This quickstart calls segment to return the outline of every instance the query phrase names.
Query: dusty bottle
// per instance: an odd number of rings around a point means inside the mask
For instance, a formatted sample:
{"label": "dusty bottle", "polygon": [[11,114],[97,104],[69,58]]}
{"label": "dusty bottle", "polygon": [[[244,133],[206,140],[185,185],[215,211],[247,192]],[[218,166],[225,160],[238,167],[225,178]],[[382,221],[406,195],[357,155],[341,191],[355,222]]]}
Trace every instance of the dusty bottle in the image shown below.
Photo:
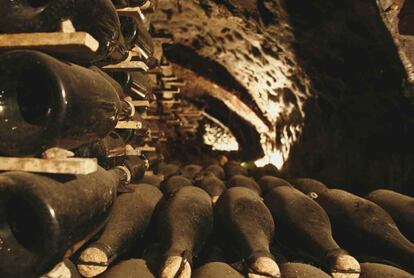
{"label": "dusty bottle", "polygon": [[196,269],[192,277],[197,278],[219,278],[217,277],[224,278],[243,278],[244,276],[236,270],[229,265],[223,262],[210,262]]}
{"label": "dusty bottle", "polygon": [[4,155],[32,155],[40,153],[47,148],[56,146],[68,149],[72,149],[97,140],[107,135],[116,125],[119,120],[129,118],[133,112],[133,108],[126,102],[119,98],[118,93],[121,89],[113,86],[98,68],[87,69],[73,64],[61,62],[41,52],[25,50],[7,52],[0,56],[0,118],[1,122],[0,143],[0,153]]}
{"label": "dusty bottle", "polygon": [[128,188],[134,192],[121,194],[117,199],[113,207],[110,218],[98,240],[89,245],[80,255],[78,263],[78,268],[83,277],[94,277],[105,271],[111,263],[116,258],[133,247],[135,242],[144,235],[152,217],[157,204],[162,197],[162,193],[156,188],[150,185],[129,185]]}
{"label": "dusty bottle", "polygon": [[308,195],[313,192],[314,193],[319,194],[323,192],[324,191],[328,190],[328,187],[324,184],[314,179],[306,178],[302,178],[298,179],[295,179],[289,182],[296,188],[305,194]]}
{"label": "dusty bottle", "polygon": [[336,189],[330,189],[318,194],[318,196],[315,200],[322,206],[329,216],[332,223],[334,237],[343,247],[356,254],[360,254],[369,255],[385,259],[410,269],[414,269],[414,244],[402,235],[391,216],[383,209],[375,203],[342,190]]}
{"label": "dusty bottle", "polygon": [[[68,0],[46,1],[17,1],[1,0],[0,5],[2,8],[0,11],[0,33],[19,33],[42,32],[52,32],[58,30],[62,21],[67,19],[71,20],[76,30],[87,32],[93,36],[99,43],[99,47],[97,55],[91,58],[96,61],[108,58],[117,62],[125,59],[128,53],[124,44],[124,40],[121,32],[119,19],[116,10],[110,0],[82,0],[76,1]],[[94,18],[94,20],[89,19]]]}
{"label": "dusty bottle", "polygon": [[126,146],[123,140],[117,132],[113,131],[106,136],[102,139],[87,146],[77,149],[76,151],[79,156],[86,157],[97,157],[99,165],[106,169],[114,168],[115,166],[123,163],[125,159],[126,155]]}
{"label": "dusty bottle", "polygon": [[144,23],[140,18],[128,16],[120,16],[121,29],[122,33],[125,40],[125,44],[128,49],[132,49],[136,46],[140,47],[146,59],[152,57],[154,53],[154,47],[151,36],[145,28]]}
{"label": "dusty bottle", "polygon": [[226,178],[228,179],[235,175],[241,175],[248,176],[248,174],[247,170],[240,165],[240,163],[233,161],[228,161],[224,166],[224,170],[226,174]]}
{"label": "dusty bottle", "polygon": [[199,187],[206,191],[210,196],[214,204],[216,203],[218,199],[227,188],[223,181],[219,179],[216,175],[209,173],[205,172],[201,175],[197,176],[195,180],[194,179],[194,184]]}
{"label": "dusty bottle", "polygon": [[187,186],[191,186],[193,185],[190,180],[183,176],[179,175],[175,175],[163,181],[160,186],[161,191],[167,196],[171,196],[178,192],[181,188]]}
{"label": "dusty bottle", "polygon": [[162,175],[166,178],[176,174],[179,170],[179,166],[175,164],[169,163],[161,163],[158,165],[157,174]]}
{"label": "dusty bottle", "polygon": [[282,186],[293,187],[290,183],[280,178],[279,178],[272,176],[262,176],[258,181],[258,185],[259,185],[262,191],[264,196],[274,188],[277,187]]}
{"label": "dusty bottle", "polygon": [[165,260],[161,267],[159,278],[172,278],[174,277],[187,278],[191,277],[191,268],[192,258],[198,254],[207,240],[213,227],[213,210],[211,201],[209,195],[201,189],[193,186],[182,187],[175,195],[170,198],[166,198],[164,202],[160,204],[160,209],[157,215],[157,234],[162,247],[163,247]]}
{"label": "dusty bottle", "polygon": [[105,278],[156,278],[157,276],[153,274],[153,273],[145,260],[141,259],[129,259],[131,260],[122,261],[101,275],[100,277]]}
{"label": "dusty bottle", "polygon": [[406,195],[401,194],[391,190],[380,189],[372,192],[366,196],[367,199],[375,203],[387,211],[391,216],[396,223],[399,229],[410,241],[414,242],[414,198]]}
{"label": "dusty bottle", "polygon": [[41,278],[80,278],[82,277],[73,263],[73,262],[68,259],[65,259],[54,267],[52,270],[45,274],[40,277]]}
{"label": "dusty bottle", "polygon": [[160,175],[152,174],[148,175],[146,175],[137,183],[142,184],[148,184],[154,186],[158,188],[160,188],[160,184],[162,183],[163,179]]}
{"label": "dusty bottle", "polygon": [[[300,263],[285,263],[280,265],[280,268],[282,275],[283,278],[326,278],[332,277],[326,273],[319,269],[311,265]],[[379,275],[378,278],[380,277]]]}
{"label": "dusty bottle", "polygon": [[117,193],[117,189],[128,182],[130,176],[135,176],[133,172],[125,167],[119,167],[109,171],[99,168],[97,172],[87,175],[62,175],[56,176],[40,175],[22,172],[7,172],[0,175],[0,273],[0,277],[36,277],[48,271],[65,257],[75,252],[81,245],[102,228],[108,218]]}
{"label": "dusty bottle", "polygon": [[193,164],[188,164],[180,169],[179,173],[183,176],[190,180],[192,180],[202,169],[203,168],[199,165]]}
{"label": "dusty bottle", "polygon": [[208,166],[203,169],[203,172],[214,174],[216,177],[222,180],[224,180],[225,176],[225,174],[224,170],[221,166],[212,164]]}
{"label": "dusty bottle", "polygon": [[238,259],[244,260],[248,266],[249,272],[248,277],[261,277],[256,275],[262,275],[266,277],[280,277],[280,271],[270,251],[270,244],[273,239],[275,226],[271,213],[265,205],[257,193],[249,189],[242,187],[233,187],[224,192],[216,204],[215,209],[215,217],[217,232],[220,236],[224,244],[228,244],[228,250],[234,250]]}
{"label": "dusty bottle", "polygon": [[340,248],[332,237],[331,224],[327,214],[319,205],[310,198],[292,187],[286,186],[274,187],[265,197],[265,203],[270,210],[275,221],[280,224],[278,232],[282,242],[286,242],[294,244],[296,249],[303,249],[312,255],[321,266],[322,264],[333,277],[357,277],[360,272],[360,268],[359,263],[344,250]]}
{"label": "dusty bottle", "polygon": [[244,187],[249,189],[257,193],[259,196],[263,194],[262,193],[260,186],[251,178],[243,175],[233,175],[226,183],[228,188],[235,187]]}
{"label": "dusty bottle", "polygon": [[361,263],[361,274],[360,278],[411,278],[414,276],[413,275],[405,271],[395,267],[388,265],[376,263]]}

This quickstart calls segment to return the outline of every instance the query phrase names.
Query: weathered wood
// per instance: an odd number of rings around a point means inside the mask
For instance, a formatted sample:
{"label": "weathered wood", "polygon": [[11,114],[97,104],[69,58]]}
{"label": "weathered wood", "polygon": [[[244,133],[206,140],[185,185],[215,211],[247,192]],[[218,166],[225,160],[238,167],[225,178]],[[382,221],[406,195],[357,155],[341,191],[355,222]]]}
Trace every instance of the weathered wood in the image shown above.
{"label": "weathered wood", "polygon": [[104,66],[102,69],[106,71],[148,71],[149,67],[142,61],[132,61],[133,56],[132,52],[130,52],[128,58],[121,62],[117,64],[112,64]]}
{"label": "weathered wood", "polygon": [[99,47],[99,43],[90,34],[83,32],[71,32],[67,33],[61,32],[54,32],[52,33],[33,33],[11,34],[0,34],[0,52],[13,50],[14,49],[22,49],[22,48],[46,51],[63,54],[69,54],[77,56],[93,56]]}
{"label": "weathered wood", "polygon": [[98,170],[98,166],[96,158],[74,158],[52,159],[29,158],[23,157],[0,157],[0,171],[19,171],[39,173],[69,174],[75,174],[84,175],[92,173]]}
{"label": "weathered wood", "polygon": [[136,121],[119,121],[116,126],[115,128],[118,129],[141,129],[143,125],[142,126],[142,122]]}
{"label": "weathered wood", "polygon": [[145,100],[134,100],[130,102],[133,104],[131,105],[134,105],[136,107],[149,107],[150,105],[149,101]]}
{"label": "weathered wood", "polygon": [[118,15],[127,16],[140,16],[141,12],[141,11],[140,7],[127,7],[118,9],[117,10]]}

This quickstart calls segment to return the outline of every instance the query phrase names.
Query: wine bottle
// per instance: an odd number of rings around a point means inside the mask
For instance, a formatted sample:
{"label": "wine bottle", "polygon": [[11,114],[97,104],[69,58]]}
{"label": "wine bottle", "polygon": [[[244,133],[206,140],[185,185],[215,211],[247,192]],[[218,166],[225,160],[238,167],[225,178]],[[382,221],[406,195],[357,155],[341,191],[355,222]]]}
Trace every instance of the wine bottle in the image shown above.
{"label": "wine bottle", "polygon": [[135,242],[143,236],[149,224],[158,203],[162,197],[162,193],[156,188],[150,185],[129,185],[128,188],[134,192],[121,194],[117,199],[112,210],[110,218],[98,240],[90,244],[81,254],[78,261],[78,268],[83,277],[94,277],[104,272],[108,267],[112,261],[133,247]]}
{"label": "wine bottle", "polygon": [[228,245],[226,250],[234,250],[238,259],[245,261],[248,267],[248,277],[280,277],[280,271],[270,251],[270,244],[274,236],[274,222],[270,212],[257,193],[249,189],[242,187],[233,187],[224,192],[216,204],[215,209],[215,220],[217,231],[221,238],[223,243]]}
{"label": "wine bottle", "polygon": [[340,248],[332,237],[331,224],[327,214],[319,205],[306,195],[292,187],[286,186],[280,186],[272,189],[265,197],[265,203],[272,213],[275,222],[280,223],[279,228],[279,235],[282,242],[292,243],[296,249],[301,249],[306,251],[312,255],[321,266],[322,264],[333,277],[354,277],[360,273],[360,268],[359,263],[344,250]]}
{"label": "wine bottle", "polygon": [[406,195],[401,194],[391,190],[380,189],[372,192],[366,196],[367,199],[375,203],[381,207],[388,212],[396,223],[399,229],[411,242],[414,242],[414,198]]}
{"label": "wine bottle", "polygon": [[197,186],[201,188],[207,192],[210,196],[214,204],[216,203],[218,199],[227,188],[223,181],[219,179],[216,175],[212,174],[213,173],[204,172],[203,175],[200,175],[195,178],[194,183]]}
{"label": "wine bottle", "polygon": [[165,177],[165,179],[173,175],[177,174],[177,173],[179,170],[179,166],[175,164],[169,163],[161,163],[158,165],[157,174],[161,175]]}
{"label": "wine bottle", "polygon": [[1,122],[0,143],[0,153],[4,155],[31,155],[38,154],[51,147],[61,147],[67,149],[73,149],[104,137],[114,128],[119,120],[127,119],[134,113],[131,105],[119,98],[118,92],[123,90],[115,87],[103,77],[104,73],[100,72],[98,68],[87,69],[77,65],[59,61],[41,52],[26,50],[19,50],[6,53],[0,56],[0,118]]}
{"label": "wine bottle", "polygon": [[330,189],[318,194],[318,196],[315,200],[322,206],[329,216],[332,223],[335,239],[342,242],[341,244],[350,251],[358,255],[360,254],[373,256],[388,260],[396,264],[412,269],[414,265],[414,244],[402,235],[392,218],[386,211],[376,204],[366,199],[357,196],[343,190],[335,189]]}
{"label": "wine bottle", "polygon": [[130,259],[128,260],[122,261],[117,264],[101,275],[100,277],[105,278],[156,278],[157,276],[153,274],[146,261],[142,259]]}
{"label": "wine bottle", "polygon": [[188,164],[180,169],[179,173],[183,176],[190,180],[192,180],[202,169],[203,168],[199,165],[193,164]]}
{"label": "wine bottle", "polygon": [[388,265],[376,263],[361,263],[361,274],[360,278],[410,278],[414,277],[413,275],[407,272],[395,267]]}
{"label": "wine bottle", "polygon": [[106,169],[114,168],[115,166],[123,163],[126,157],[126,146],[123,139],[121,137],[117,132],[111,131],[107,136],[100,140],[82,148],[83,153],[77,148],[77,153],[84,157],[94,157],[98,159],[98,164]]}
{"label": "wine bottle", "polygon": [[227,182],[227,186],[228,188],[235,187],[244,187],[249,189],[257,193],[259,196],[262,195],[262,192],[260,187],[252,178],[244,176],[245,175],[233,175]]}
{"label": "wine bottle", "polygon": [[280,178],[279,178],[272,176],[262,176],[258,181],[258,185],[259,185],[264,196],[274,188],[281,186],[293,187],[290,183]]}
{"label": "wine bottle", "polygon": [[116,71],[112,72],[107,73],[121,86],[124,91],[124,92],[128,92],[131,88],[133,82],[133,78],[131,72],[123,71]]}
{"label": "wine bottle", "polygon": [[302,178],[298,179],[291,180],[291,184],[296,188],[305,194],[308,195],[313,192],[314,193],[319,194],[324,191],[328,190],[328,187],[324,184],[314,179],[306,178]]}
{"label": "wine bottle", "polygon": [[148,175],[146,175],[137,183],[142,184],[148,184],[154,186],[158,188],[160,188],[160,184],[162,183],[163,179],[160,175],[152,174]]}
{"label": "wine bottle", "polygon": [[15,1],[1,0],[0,5],[2,8],[0,12],[0,33],[19,33],[42,32],[52,32],[58,30],[62,21],[69,18],[77,31],[82,31],[91,34],[99,43],[99,48],[96,55],[87,60],[91,62],[109,59],[113,62],[119,62],[125,59],[128,55],[128,51],[124,44],[124,40],[121,32],[119,19],[115,8],[110,0],[81,0],[77,1],[69,0],[45,1],[27,1],[19,0]]}
{"label": "wine bottle", "polygon": [[211,201],[209,195],[201,189],[193,186],[188,186],[180,189],[177,193],[160,204],[160,209],[157,215],[157,232],[159,240],[163,248],[165,259],[160,271],[159,278],[171,278],[175,277],[188,278],[191,276],[191,265],[193,256],[197,256],[207,240],[213,227],[213,210]]}
{"label": "wine bottle", "polygon": [[65,259],[54,267],[52,270],[45,274],[39,277],[42,278],[80,278],[82,277],[79,273],[75,265],[69,259]]}
{"label": "wine bottle", "polygon": [[[327,278],[331,277],[326,273],[319,269],[313,266],[308,264],[298,263],[285,263],[280,265],[280,270],[283,278]],[[378,278],[380,277],[379,275]]]}
{"label": "wine bottle", "polygon": [[228,161],[224,166],[224,170],[226,174],[226,178],[228,179],[235,175],[241,175],[248,176],[248,174],[247,170],[240,165],[240,163],[233,161]]}
{"label": "wine bottle", "polygon": [[125,44],[128,49],[132,49],[136,46],[140,47],[143,52],[142,54],[147,58],[152,57],[154,53],[154,45],[152,41],[152,37],[146,29],[143,22],[140,18],[128,16],[120,16],[121,29],[123,36],[125,40]]}
{"label": "wine bottle", "polygon": [[71,255],[92,236],[103,227],[107,220],[116,197],[117,189],[128,182],[135,174],[132,169],[125,167],[118,167],[109,171],[100,168],[94,173],[87,175],[43,175],[21,172],[7,172],[0,175],[0,209],[1,213],[0,222],[0,277],[36,277],[48,271],[64,258]]}
{"label": "wine bottle", "polygon": [[179,191],[182,188],[186,186],[192,186],[192,184],[190,180],[183,176],[179,175],[175,175],[163,181],[160,186],[161,191],[167,196],[169,196],[173,195]]}
{"label": "wine bottle", "polygon": [[216,177],[222,180],[224,180],[225,176],[225,174],[224,170],[221,166],[212,164],[214,165],[212,165],[207,166],[204,170],[203,168],[203,172],[214,174]]}
{"label": "wine bottle", "polygon": [[197,278],[219,278],[217,277],[224,278],[243,278],[244,276],[229,265],[223,262],[210,262],[196,269],[192,277]]}

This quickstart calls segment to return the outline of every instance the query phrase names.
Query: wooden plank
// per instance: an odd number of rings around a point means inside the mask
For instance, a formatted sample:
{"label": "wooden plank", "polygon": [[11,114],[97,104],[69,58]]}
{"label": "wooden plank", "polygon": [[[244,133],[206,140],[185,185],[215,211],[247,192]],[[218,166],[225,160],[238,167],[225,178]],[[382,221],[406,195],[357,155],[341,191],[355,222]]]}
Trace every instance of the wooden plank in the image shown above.
{"label": "wooden plank", "polygon": [[118,9],[117,10],[118,15],[125,16],[140,16],[141,12],[141,11],[140,7],[127,7]]}
{"label": "wooden plank", "polygon": [[68,174],[75,174],[84,175],[92,173],[98,170],[98,166],[96,158],[75,158],[53,159],[46,159],[17,157],[0,157],[0,171],[19,171],[41,173]]}
{"label": "wooden plank", "polygon": [[46,51],[64,54],[69,54],[77,56],[85,56],[94,55],[99,47],[99,43],[90,34],[83,32],[72,32],[68,33],[60,32],[55,32],[51,33],[33,33],[11,34],[0,34],[0,51],[7,51],[15,49],[23,49],[21,48]]}
{"label": "wooden plank", "polygon": [[141,129],[143,126],[142,122],[136,121],[119,121],[116,126],[115,128],[118,129]]}
{"label": "wooden plank", "polygon": [[149,107],[150,105],[149,101],[145,100],[134,100],[130,102],[133,104],[131,105],[134,105],[136,107]]}
{"label": "wooden plank", "polygon": [[131,51],[130,52],[128,58],[121,62],[117,64],[110,64],[102,67],[103,70],[108,71],[148,71],[149,67],[142,61],[132,61],[133,56]]}

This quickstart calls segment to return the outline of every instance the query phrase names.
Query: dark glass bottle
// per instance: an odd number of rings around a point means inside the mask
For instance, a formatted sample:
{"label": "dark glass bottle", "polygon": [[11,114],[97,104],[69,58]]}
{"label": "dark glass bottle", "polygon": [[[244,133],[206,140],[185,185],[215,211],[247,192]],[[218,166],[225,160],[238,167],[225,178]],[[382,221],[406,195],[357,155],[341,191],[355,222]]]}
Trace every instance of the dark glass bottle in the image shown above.
{"label": "dark glass bottle", "polygon": [[196,269],[191,277],[198,278],[212,277],[229,278],[242,278],[246,276],[244,276],[229,265],[223,262],[210,262]]}
{"label": "dark glass bottle", "polygon": [[360,278],[411,278],[414,276],[413,275],[398,268],[394,267],[390,265],[375,263],[362,263],[361,266],[361,273]]}
{"label": "dark glass bottle", "polygon": [[122,92],[121,88],[108,81],[109,77],[97,68],[84,68],[77,65],[59,61],[45,54],[35,51],[24,50],[9,52],[0,56],[0,155],[32,155],[37,154],[50,147],[56,146],[68,149],[72,149],[97,140],[107,135],[116,125],[118,121],[129,117],[132,111],[130,107],[125,101],[121,101],[118,95]]}
{"label": "dark glass bottle", "polygon": [[289,251],[294,250],[306,252],[312,256],[316,262],[330,272],[333,277],[353,277],[358,275],[360,271],[359,263],[337,244],[332,235],[331,223],[328,216],[321,206],[320,206],[309,197],[298,190],[289,185],[276,187],[269,191],[265,197],[265,203],[270,210],[274,219],[279,224],[279,237]]}
{"label": "dark glass bottle", "polygon": [[213,210],[211,201],[209,195],[201,189],[193,186],[187,186],[182,188],[174,195],[170,198],[165,198],[165,202],[160,203],[160,209],[157,215],[157,233],[159,241],[163,247],[165,260],[160,269],[160,273],[159,277],[190,277],[192,260],[201,250],[208,238],[213,227]]}
{"label": "dark glass bottle", "polygon": [[92,61],[99,61],[104,59],[108,59],[112,62],[119,62],[123,60],[128,56],[128,52],[124,44],[124,40],[121,31],[119,19],[115,8],[110,0],[57,0],[53,1],[31,0],[26,1],[20,0],[11,1],[9,0],[0,0],[0,33],[19,33],[42,32],[51,32],[58,31],[60,25],[63,20],[70,19],[77,31],[89,32],[99,43],[99,47],[97,56],[91,58]]}
{"label": "dark glass bottle", "polygon": [[392,217],[383,209],[375,203],[345,191],[337,189],[330,189],[318,194],[318,197],[314,199],[319,203],[328,214],[332,224],[334,237],[344,248],[357,255],[363,255],[372,256],[384,259],[409,269],[414,269],[414,244],[402,235]]}
{"label": "dark glass bottle", "polygon": [[[330,278],[331,276],[319,269],[311,265],[300,263],[285,263],[280,265],[280,267],[281,273],[283,278]],[[355,276],[349,276],[352,277],[357,277]],[[347,276],[343,276],[341,277],[345,277]]]}
{"label": "dark glass bottle", "polygon": [[150,222],[156,207],[163,195],[155,186],[141,184],[139,185],[130,185],[127,187],[133,191],[122,194],[117,198],[115,203],[108,222],[98,240],[89,245],[80,256],[78,264],[78,269],[84,277],[94,277],[105,271],[111,263],[118,257],[134,247],[138,239],[142,238]]}
{"label": "dark glass bottle", "polygon": [[128,49],[132,49],[137,45],[142,51],[141,55],[143,60],[146,62],[153,60],[154,49],[154,45],[151,36],[145,27],[144,22],[140,18],[129,16],[120,16],[120,20],[122,33],[125,41],[125,44]]}
{"label": "dark glass bottle", "polygon": [[97,172],[88,175],[66,176],[61,175],[51,176],[19,172],[8,172],[0,175],[0,277],[22,277],[27,278],[36,277],[48,271],[65,257],[73,253],[105,224],[107,220],[116,197],[118,187],[128,181],[128,175],[126,170],[118,168],[109,171],[99,168]]}
{"label": "dark glass bottle", "polygon": [[130,260],[121,261],[116,265],[104,273],[99,277],[104,278],[132,278],[136,277],[143,278],[156,278],[157,276],[153,273],[151,268],[145,260],[141,259],[128,259]]}
{"label": "dark glass bottle", "polygon": [[275,231],[275,225],[271,214],[269,210],[265,205],[259,195],[254,191],[244,187],[233,187],[224,192],[218,200],[215,206],[215,221],[218,235],[226,246],[225,250],[232,250],[237,259],[244,260],[248,270],[249,275],[261,275],[275,278],[280,276],[280,271],[270,251],[270,245],[273,239]]}
{"label": "dark glass bottle", "polygon": [[414,198],[391,190],[379,189],[381,190],[376,190],[367,195],[367,199],[375,203],[387,211],[391,216],[396,223],[401,231],[410,241],[414,242]]}

